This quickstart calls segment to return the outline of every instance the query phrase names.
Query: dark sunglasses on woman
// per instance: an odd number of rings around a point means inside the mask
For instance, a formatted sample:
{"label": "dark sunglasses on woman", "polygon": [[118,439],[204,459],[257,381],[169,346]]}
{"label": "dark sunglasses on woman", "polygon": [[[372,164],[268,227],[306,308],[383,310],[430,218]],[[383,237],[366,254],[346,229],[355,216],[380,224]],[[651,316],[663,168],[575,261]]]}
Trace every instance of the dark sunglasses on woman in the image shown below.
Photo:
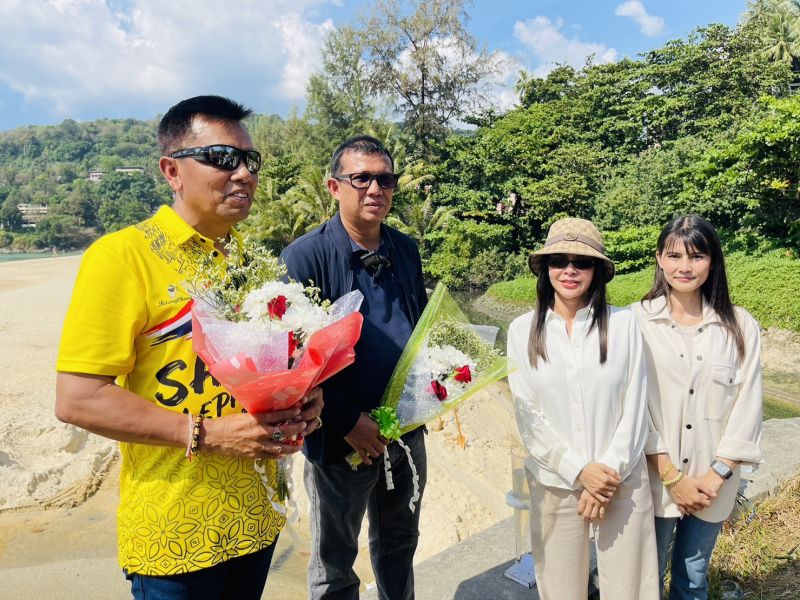
{"label": "dark sunglasses on woman", "polygon": [[570,260],[567,254],[553,254],[548,257],[548,265],[558,269],[564,269],[571,263],[576,270],[587,270],[592,269],[595,265],[594,259],[589,257],[581,257]]}
{"label": "dark sunglasses on woman", "polygon": [[257,173],[261,167],[261,154],[254,150],[243,150],[229,145],[211,145],[209,146],[179,149],[168,156],[172,158],[192,158],[197,161],[207,163],[224,170],[235,171],[243,160],[248,171],[253,174]]}

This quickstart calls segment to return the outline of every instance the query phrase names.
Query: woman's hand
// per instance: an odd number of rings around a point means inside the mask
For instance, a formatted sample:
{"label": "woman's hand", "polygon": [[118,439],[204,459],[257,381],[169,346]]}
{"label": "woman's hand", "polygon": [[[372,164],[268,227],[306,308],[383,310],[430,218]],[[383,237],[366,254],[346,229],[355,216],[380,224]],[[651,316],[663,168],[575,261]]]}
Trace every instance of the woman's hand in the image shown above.
{"label": "woman's hand", "polygon": [[620,475],[613,469],[600,463],[588,463],[581,471],[578,476],[578,480],[584,489],[598,501],[604,504],[609,502],[620,482]]}
{"label": "woman's hand", "polygon": [[606,507],[590,493],[585,489],[584,489],[581,494],[579,501],[577,513],[586,521],[594,521],[603,520],[605,516]]}
{"label": "woman's hand", "polygon": [[668,489],[669,494],[678,507],[681,513],[685,515],[692,514],[709,506],[716,495],[716,491],[704,481],[704,478],[697,479],[685,476],[680,481]]}

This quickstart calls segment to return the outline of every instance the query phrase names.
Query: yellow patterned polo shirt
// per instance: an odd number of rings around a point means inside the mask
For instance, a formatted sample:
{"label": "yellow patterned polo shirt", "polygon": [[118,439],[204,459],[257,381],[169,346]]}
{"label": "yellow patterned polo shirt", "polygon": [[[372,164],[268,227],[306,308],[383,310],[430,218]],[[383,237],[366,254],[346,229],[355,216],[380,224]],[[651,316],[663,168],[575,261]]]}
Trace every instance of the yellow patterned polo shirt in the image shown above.
{"label": "yellow patterned polo shirt", "polygon": [[[213,242],[202,237],[167,206],[162,206],[152,218],[101,238],[88,249],[83,258],[64,325],[56,370],[116,377],[117,384],[168,410],[214,418],[243,411],[234,398],[216,382],[192,348],[190,298],[185,289],[204,256],[213,255]],[[251,460],[200,453],[191,463],[185,457],[185,449],[120,442],[122,458],[118,520],[119,561],[126,571],[148,575],[171,575],[202,569],[271,545],[285,522],[272,508],[266,490]],[[271,485],[275,489],[275,463],[265,460]],[[220,265],[224,259],[221,255],[213,259]]]}

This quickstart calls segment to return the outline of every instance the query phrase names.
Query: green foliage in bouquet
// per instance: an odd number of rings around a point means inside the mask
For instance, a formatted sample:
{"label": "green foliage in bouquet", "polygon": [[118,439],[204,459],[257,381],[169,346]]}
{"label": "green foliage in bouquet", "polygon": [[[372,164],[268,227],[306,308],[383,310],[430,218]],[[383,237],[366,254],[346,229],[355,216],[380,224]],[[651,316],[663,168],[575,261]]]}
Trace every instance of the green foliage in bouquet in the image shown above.
{"label": "green foliage in bouquet", "polygon": [[[216,311],[219,318],[235,322],[248,320],[247,316],[240,311],[241,306],[249,293],[262,287],[265,283],[284,279],[287,269],[269,249],[249,238],[239,239],[233,237],[225,244],[226,258],[223,268],[219,267],[210,254],[206,255],[193,280],[188,283],[188,287],[193,296],[201,298],[205,301]],[[319,301],[319,288],[307,287],[304,293],[327,311],[331,301]]]}
{"label": "green foliage in bouquet", "polygon": [[[482,340],[465,326],[469,321],[443,284],[438,283],[424,311],[403,351],[382,397],[381,406],[396,409],[409,374],[426,338],[435,334],[440,337],[431,339],[429,343],[443,343],[450,344],[479,361],[479,375],[467,392],[456,398],[442,402],[443,407],[455,406],[480,390],[504,377],[508,371],[506,357],[492,348],[490,344]],[[402,426],[402,434],[415,429],[424,423],[417,423]]]}
{"label": "green foliage in bouquet", "polygon": [[429,343],[438,346],[450,345],[474,359],[479,371],[483,371],[499,358],[500,354],[472,330],[451,318],[449,318],[432,325],[429,336]]}

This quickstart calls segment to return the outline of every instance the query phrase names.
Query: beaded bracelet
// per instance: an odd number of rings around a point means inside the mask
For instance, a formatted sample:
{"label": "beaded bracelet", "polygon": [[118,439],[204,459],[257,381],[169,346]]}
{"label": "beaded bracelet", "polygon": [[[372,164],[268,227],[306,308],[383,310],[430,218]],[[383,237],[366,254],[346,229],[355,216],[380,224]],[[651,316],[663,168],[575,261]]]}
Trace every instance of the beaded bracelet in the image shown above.
{"label": "beaded bracelet", "polygon": [[204,418],[203,415],[196,415],[193,419],[191,442],[187,450],[187,457],[190,462],[198,453],[198,449],[202,423]]}
{"label": "beaded bracelet", "polygon": [[191,448],[193,433],[193,424],[194,418],[191,413],[187,413],[188,419],[188,435],[186,447],[186,452],[185,454],[186,458],[190,458],[191,454]]}
{"label": "beaded bracelet", "polygon": [[670,480],[664,481],[663,483],[666,489],[670,489],[674,486],[679,482],[681,481],[684,476],[683,472],[678,471],[678,475],[674,478]]}

